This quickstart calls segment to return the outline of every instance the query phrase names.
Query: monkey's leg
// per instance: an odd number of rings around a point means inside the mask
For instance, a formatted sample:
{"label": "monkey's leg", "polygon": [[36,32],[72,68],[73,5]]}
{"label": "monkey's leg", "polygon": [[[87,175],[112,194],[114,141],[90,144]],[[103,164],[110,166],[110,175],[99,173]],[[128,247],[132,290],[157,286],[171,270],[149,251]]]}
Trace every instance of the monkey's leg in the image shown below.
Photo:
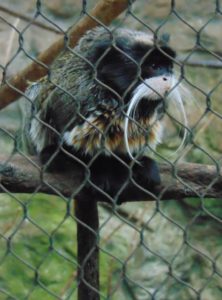
{"label": "monkey's leg", "polygon": [[[57,151],[57,146],[49,146],[41,154],[42,163],[46,166],[48,171],[66,172],[74,170],[76,168],[82,168],[83,182],[86,175],[86,171],[90,171],[89,181],[86,182],[84,189],[99,199],[106,197],[105,201],[109,200],[110,197],[114,198],[117,196],[119,204],[122,198],[129,201],[137,200],[136,199],[146,195],[142,190],[146,190],[151,193],[159,183],[160,185],[160,176],[157,164],[154,160],[148,157],[144,157],[140,158],[139,163],[132,164],[128,156],[120,156],[116,157],[112,156],[99,155],[95,160],[89,157],[84,156],[79,153],[73,153],[69,155],[63,151]],[[74,157],[83,162],[86,167],[77,162]],[[104,194],[104,191],[108,196],[107,198]]]}
{"label": "monkey's leg", "polygon": [[160,185],[160,176],[158,167],[155,161],[148,157],[142,157],[140,160],[140,164],[136,163],[131,166],[131,162],[128,157],[121,156],[119,160],[115,157],[99,156],[92,164],[90,167],[91,175],[91,181],[95,184],[97,188],[97,192],[102,191],[108,194],[109,196],[114,197],[118,196],[119,201],[124,198],[129,198],[128,201],[141,197],[142,190],[146,190],[152,192],[159,183]]}

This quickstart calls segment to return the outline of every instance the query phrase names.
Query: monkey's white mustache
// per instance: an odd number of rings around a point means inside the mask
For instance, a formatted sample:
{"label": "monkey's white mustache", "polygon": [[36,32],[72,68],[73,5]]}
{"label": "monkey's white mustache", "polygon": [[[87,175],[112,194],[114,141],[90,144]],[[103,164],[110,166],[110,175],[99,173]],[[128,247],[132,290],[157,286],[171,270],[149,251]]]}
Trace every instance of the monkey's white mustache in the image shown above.
{"label": "monkey's white mustache", "polygon": [[[128,130],[129,126],[129,121],[136,123],[135,118],[135,113],[138,106],[141,100],[145,98],[148,102],[150,100],[154,100],[164,99],[164,101],[170,100],[175,101],[178,106],[179,104],[181,114],[185,125],[185,129],[183,139],[181,143],[176,152],[180,150],[184,144],[187,134],[187,129],[186,131],[187,123],[187,119],[182,99],[179,91],[176,86],[177,80],[172,76],[158,76],[147,79],[136,88],[130,101],[129,106],[126,113],[124,124],[124,139],[125,145],[127,152],[132,160],[135,160],[131,152],[129,144]],[[157,115],[156,122],[158,119]],[[155,112],[152,113],[155,114]],[[146,130],[146,128],[143,129]]]}

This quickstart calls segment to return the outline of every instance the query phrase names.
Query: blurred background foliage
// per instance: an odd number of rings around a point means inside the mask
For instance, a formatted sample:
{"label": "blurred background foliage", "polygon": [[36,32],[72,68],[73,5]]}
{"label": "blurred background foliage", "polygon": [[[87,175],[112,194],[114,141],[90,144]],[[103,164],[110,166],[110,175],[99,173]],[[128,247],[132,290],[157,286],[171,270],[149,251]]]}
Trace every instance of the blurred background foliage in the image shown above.
{"label": "blurred background foliage", "polygon": [[[214,300],[222,299],[222,259],[221,250],[222,242],[221,231],[222,209],[221,201],[202,197],[178,202],[173,200],[159,203],[135,203],[125,204],[113,211],[108,206],[100,206],[101,287],[102,299],[123,300],[141,300],[156,299],[160,300],[191,299]],[[36,193],[31,195],[5,193],[0,195],[0,300],[25,299],[39,300],[66,299],[76,299],[76,224],[72,210],[68,209],[71,200]],[[160,37],[165,32],[170,33],[170,44],[176,49],[179,60],[189,63],[206,61],[210,64],[221,64],[222,46],[222,37],[221,33],[222,19],[221,13],[216,12],[216,1],[175,0],[175,10],[171,12],[171,0],[141,0],[136,1],[128,15],[124,14],[114,21],[113,25],[148,31],[156,31]],[[182,161],[221,165],[222,142],[221,137],[222,126],[221,113],[222,77],[221,68],[207,68],[185,65],[183,83],[189,91],[185,104],[190,128],[193,132],[192,138],[183,150],[171,156],[181,142],[180,128],[168,118],[166,122],[168,130],[163,145],[157,149],[163,157],[174,163]],[[0,20],[0,77],[5,70],[8,78],[31,62],[24,51],[17,52],[19,48],[18,33],[12,28],[11,24],[23,33],[24,49],[29,55],[36,56],[58,38],[58,34],[27,23],[20,17],[12,16],[1,11],[1,5],[33,19],[36,9],[36,1],[0,0],[0,14],[7,22]],[[56,28],[49,20],[64,30],[80,19],[81,15],[82,0],[41,0],[41,15],[37,20],[52,27]],[[18,129],[22,127],[24,103],[20,100],[0,112],[0,153],[9,157],[14,150],[16,136]],[[93,7],[98,1],[87,0],[87,9]],[[178,64],[176,72],[180,75],[181,70]],[[197,35],[199,39],[201,47],[197,47]]]}

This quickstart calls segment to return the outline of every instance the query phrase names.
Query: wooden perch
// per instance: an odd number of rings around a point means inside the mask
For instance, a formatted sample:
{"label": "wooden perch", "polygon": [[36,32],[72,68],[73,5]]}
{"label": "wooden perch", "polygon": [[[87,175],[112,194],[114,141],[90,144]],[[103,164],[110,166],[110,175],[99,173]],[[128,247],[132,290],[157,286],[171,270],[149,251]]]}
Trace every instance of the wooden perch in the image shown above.
{"label": "wooden perch", "polygon": [[[64,172],[59,174],[46,173],[36,158],[32,157],[24,157],[20,155],[13,155],[8,161],[6,157],[0,157],[0,192],[29,193],[41,192],[76,199],[75,206],[75,215],[77,222],[77,246],[78,276],[78,300],[100,300],[99,261],[99,249],[98,245],[99,225],[99,220],[97,202],[100,201],[112,202],[112,199],[101,197],[102,193],[88,193],[84,189],[86,181],[82,170],[77,166],[73,168],[71,173]],[[175,168],[169,165],[161,165],[160,170],[162,178],[162,184],[155,189],[152,195],[148,192],[141,193],[140,191],[136,190],[137,197],[125,198],[118,197],[117,202],[119,204],[132,201],[148,201],[173,199],[178,201],[189,197],[206,197],[222,199],[222,184],[221,171],[214,166],[184,163],[179,165]],[[128,196],[131,193],[127,192]]]}
{"label": "wooden perch", "polygon": [[[28,81],[35,81],[46,75],[48,70],[48,66],[51,64],[61,51],[65,49],[66,45],[65,43],[64,36],[57,41],[51,45],[48,49],[41,53],[36,59],[36,61],[34,61],[24,69],[9,80],[0,88],[0,109],[2,109],[22,95],[22,92],[24,92],[28,85]],[[96,6],[90,13],[85,15],[81,20],[70,29],[68,33],[69,41],[68,45],[73,48],[84,33],[88,30],[100,24],[109,25],[113,19],[114,19],[127,8],[128,4],[128,0],[101,0]]]}
{"label": "wooden perch", "polygon": [[[0,192],[5,192],[9,191],[15,193],[31,193],[36,191],[48,194],[61,195],[65,197],[74,197],[84,181],[84,176],[78,167],[70,174],[65,173],[57,174],[53,174],[41,171],[41,167],[37,159],[33,157],[28,159],[18,155],[14,155],[8,163],[4,163],[7,159],[0,155]],[[189,163],[182,163],[177,165],[174,171],[170,165],[160,165],[160,171],[162,179],[162,184],[155,189],[153,197],[147,193],[141,193],[137,199],[121,199],[120,202],[139,201],[153,201],[156,197],[161,200],[167,200],[171,199],[180,200],[184,198],[195,197],[204,197],[222,199],[222,185],[221,170],[217,171],[216,167],[212,165],[204,165]],[[98,201],[104,201],[109,202],[109,199],[98,198]]]}

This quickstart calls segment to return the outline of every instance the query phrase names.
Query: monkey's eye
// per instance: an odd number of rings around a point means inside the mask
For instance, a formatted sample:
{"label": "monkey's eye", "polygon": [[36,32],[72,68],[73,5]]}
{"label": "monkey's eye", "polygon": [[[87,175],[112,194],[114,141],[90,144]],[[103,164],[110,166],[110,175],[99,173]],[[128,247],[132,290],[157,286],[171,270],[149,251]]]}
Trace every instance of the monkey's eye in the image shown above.
{"label": "monkey's eye", "polygon": [[153,70],[157,70],[161,67],[160,66],[154,63],[151,65],[151,67]]}

